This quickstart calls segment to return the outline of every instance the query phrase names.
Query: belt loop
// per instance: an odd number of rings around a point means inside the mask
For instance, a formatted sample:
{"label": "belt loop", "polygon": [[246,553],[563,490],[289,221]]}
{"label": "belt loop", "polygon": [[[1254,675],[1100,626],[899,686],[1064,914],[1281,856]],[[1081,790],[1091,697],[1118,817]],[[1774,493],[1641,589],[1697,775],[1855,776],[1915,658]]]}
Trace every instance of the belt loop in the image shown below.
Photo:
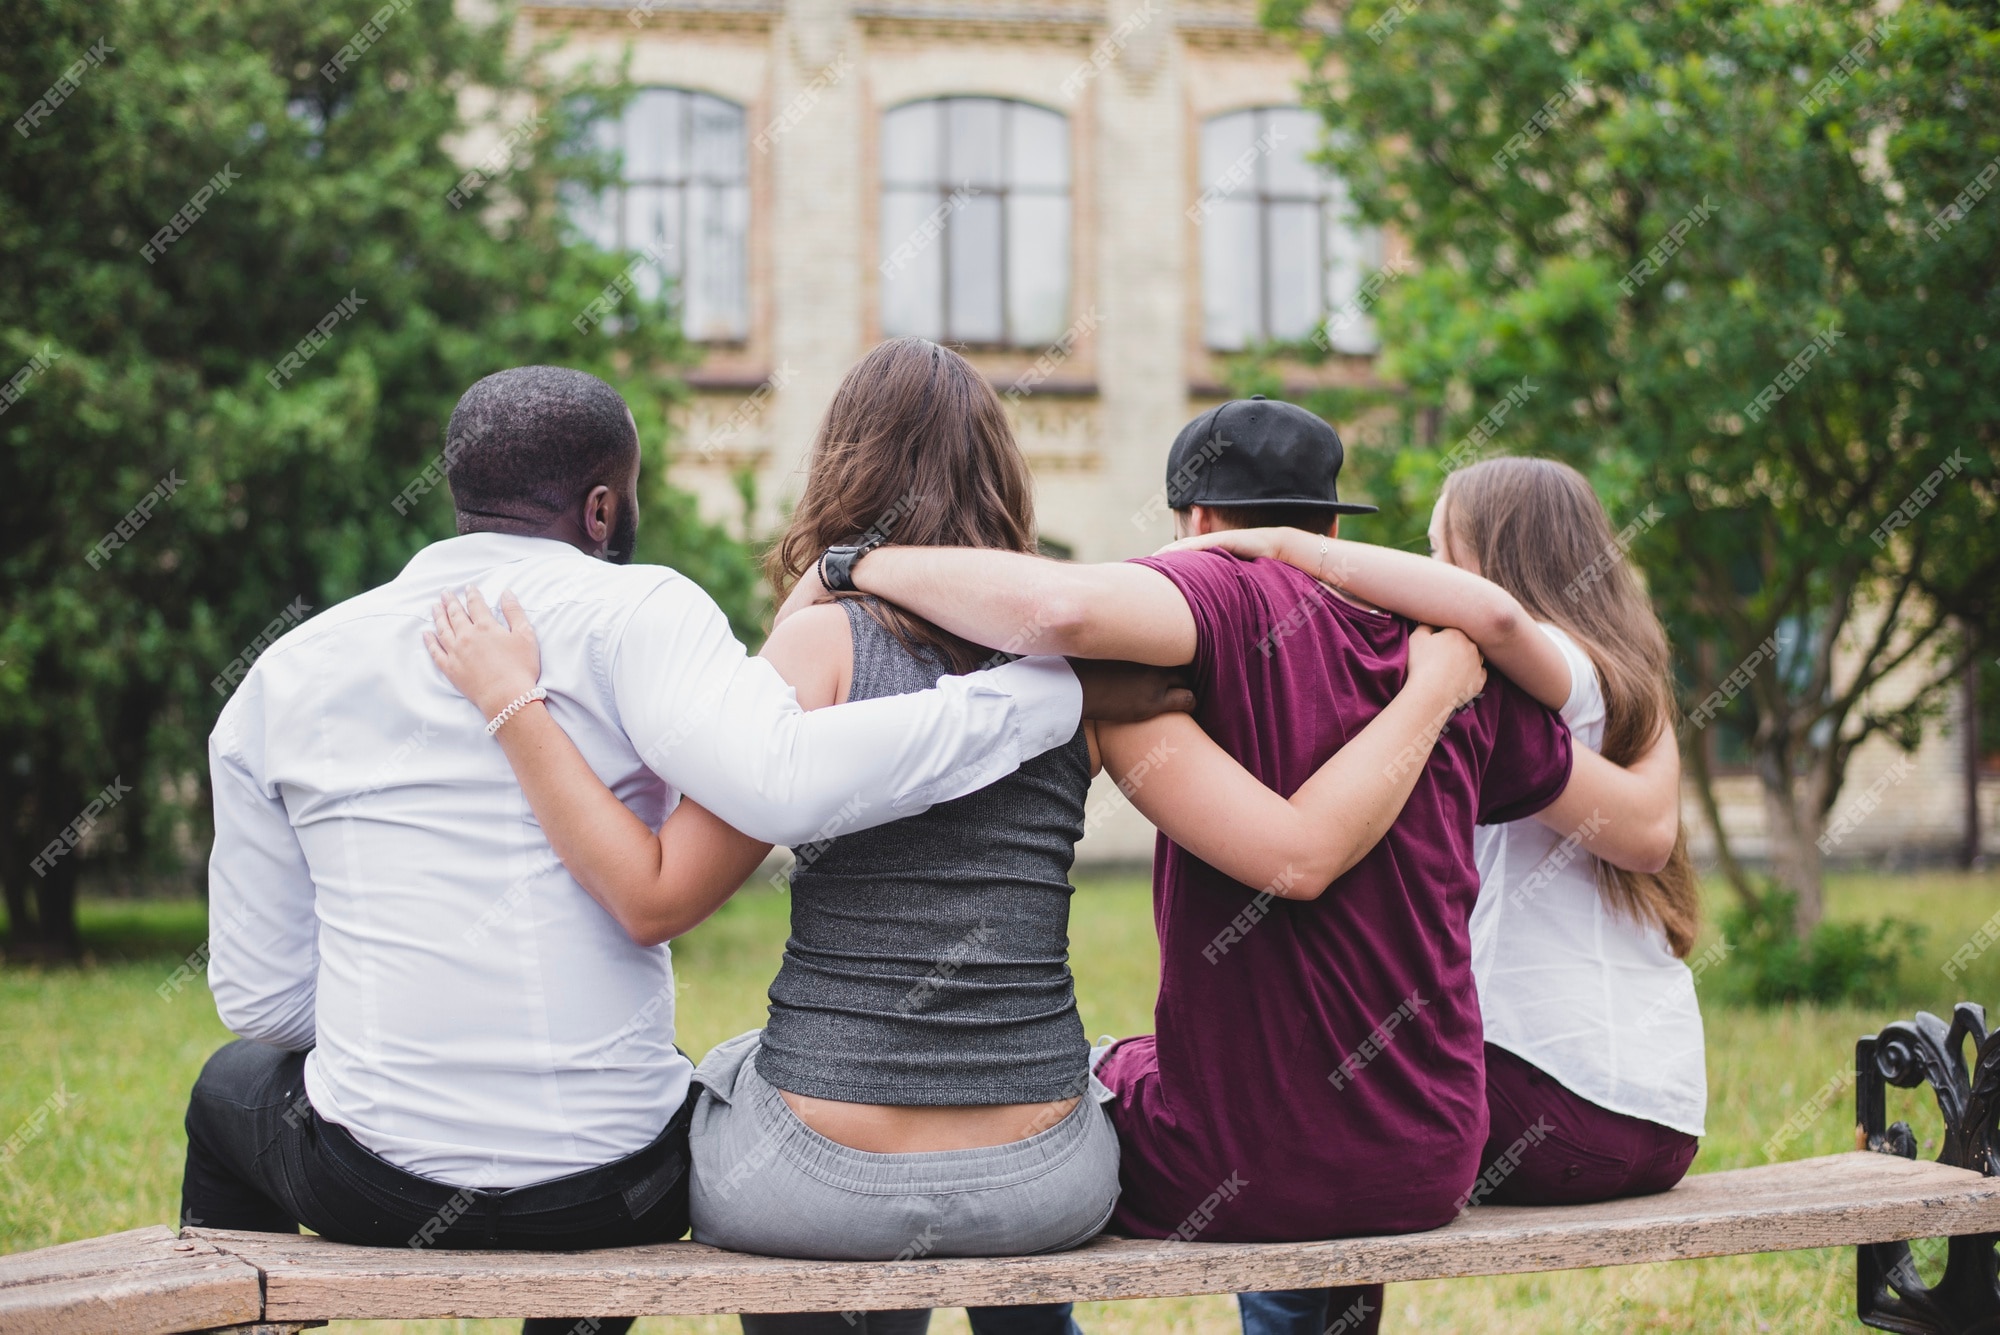
{"label": "belt loop", "polygon": [[503,1193],[482,1191],[486,1206],[486,1231],[485,1240],[490,1245],[497,1245],[499,1240],[499,1219]]}

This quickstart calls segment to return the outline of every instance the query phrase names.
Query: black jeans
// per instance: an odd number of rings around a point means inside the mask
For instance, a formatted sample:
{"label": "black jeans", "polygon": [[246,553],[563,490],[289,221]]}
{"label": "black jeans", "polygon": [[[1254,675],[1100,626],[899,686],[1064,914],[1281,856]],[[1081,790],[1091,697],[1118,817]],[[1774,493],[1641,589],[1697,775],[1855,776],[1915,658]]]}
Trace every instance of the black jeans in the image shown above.
{"label": "black jeans", "polygon": [[[332,1241],[384,1247],[566,1251],[673,1241],[688,1229],[688,1129],[698,1085],[652,1144],[616,1162],[531,1186],[503,1190],[457,1187],[423,1178],[391,1165],[360,1145],[344,1128],[318,1118],[304,1092],[304,1055],[241,1039],[214,1053],[194,1086],[186,1119],[188,1146],[181,1211],[184,1226],[295,1233],[301,1224]],[[632,1319],[576,1320],[544,1318],[525,1323],[527,1335],[556,1335],[582,1327],[595,1335],[623,1335]]]}

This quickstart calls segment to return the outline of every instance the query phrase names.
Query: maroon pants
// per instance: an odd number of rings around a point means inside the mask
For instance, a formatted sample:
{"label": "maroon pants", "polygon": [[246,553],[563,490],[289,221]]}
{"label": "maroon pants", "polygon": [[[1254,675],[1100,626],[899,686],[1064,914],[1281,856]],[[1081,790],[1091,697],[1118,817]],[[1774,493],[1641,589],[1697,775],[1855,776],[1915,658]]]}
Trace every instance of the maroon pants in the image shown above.
{"label": "maroon pants", "polygon": [[[1522,1058],[1490,1044],[1485,1047],[1489,1135],[1482,1157],[1482,1173],[1469,1194],[1469,1202],[1523,1205],[1579,1204],[1667,1191],[1685,1175],[1699,1144],[1696,1138],[1646,1120],[1609,1111],[1577,1095]],[[1376,1335],[1384,1301],[1382,1285],[1326,1290],[1303,1290],[1238,1295],[1244,1335]]]}
{"label": "maroon pants", "polygon": [[1666,1191],[1684,1176],[1698,1148],[1698,1139],[1650,1121],[1609,1111],[1570,1091],[1540,1069],[1512,1053],[1489,1044],[1485,1048],[1489,1134],[1482,1157],[1482,1175],[1474,1186],[1471,1202],[1520,1205],[1580,1204]]}

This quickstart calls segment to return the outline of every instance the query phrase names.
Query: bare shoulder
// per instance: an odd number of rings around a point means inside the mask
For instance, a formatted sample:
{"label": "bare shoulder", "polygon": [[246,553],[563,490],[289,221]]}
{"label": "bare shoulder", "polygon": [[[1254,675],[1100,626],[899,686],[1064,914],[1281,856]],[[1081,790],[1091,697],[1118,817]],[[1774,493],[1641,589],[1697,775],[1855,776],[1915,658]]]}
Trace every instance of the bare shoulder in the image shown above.
{"label": "bare shoulder", "polygon": [[846,701],[851,680],[853,651],[851,631],[845,610],[833,603],[821,603],[798,610],[775,627],[759,652],[795,690],[803,708],[814,709]]}

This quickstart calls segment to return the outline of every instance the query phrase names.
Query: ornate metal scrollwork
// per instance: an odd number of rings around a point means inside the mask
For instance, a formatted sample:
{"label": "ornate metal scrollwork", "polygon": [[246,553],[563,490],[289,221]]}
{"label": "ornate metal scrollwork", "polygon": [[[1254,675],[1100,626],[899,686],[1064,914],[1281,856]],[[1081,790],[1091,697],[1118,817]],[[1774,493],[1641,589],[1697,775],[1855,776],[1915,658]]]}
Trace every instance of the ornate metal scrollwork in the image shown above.
{"label": "ornate metal scrollwork", "polygon": [[[1909,1089],[1930,1084],[1943,1118],[1944,1132],[1938,1162],[2000,1177],[2000,1030],[1988,1035],[1982,1006],[1960,1002],[1949,1025],[1933,1014],[1921,1011],[1912,1022],[1897,1022],[1856,1043],[1857,1121],[1867,1149],[1916,1159],[1917,1139],[1906,1122],[1886,1126],[1886,1085]],[[1919,1275],[1907,1241],[1858,1247],[1857,1315],[1866,1325],[1910,1335],[2000,1335],[2000,1233],[1950,1237],[1945,1269],[1937,1285],[1926,1285]],[[1964,1047],[1967,1037],[1973,1041],[1973,1057],[1968,1069]]]}

